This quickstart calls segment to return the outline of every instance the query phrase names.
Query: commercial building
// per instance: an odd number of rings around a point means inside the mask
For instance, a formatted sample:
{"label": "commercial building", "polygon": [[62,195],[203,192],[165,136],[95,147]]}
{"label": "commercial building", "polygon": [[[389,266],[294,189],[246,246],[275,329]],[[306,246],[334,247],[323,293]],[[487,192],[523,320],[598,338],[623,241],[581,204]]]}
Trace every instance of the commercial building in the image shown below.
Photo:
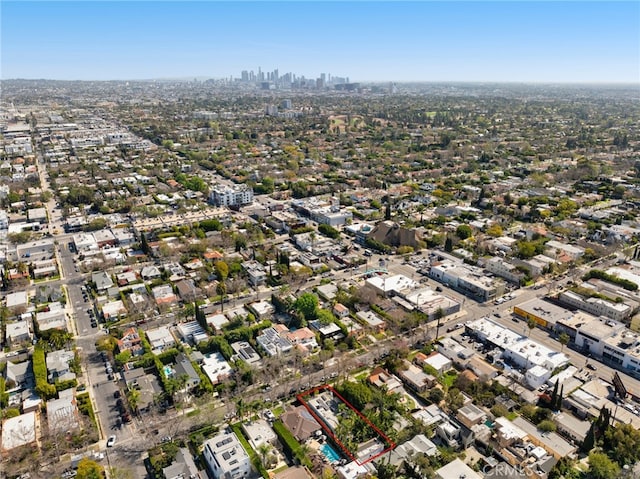
{"label": "commercial building", "polygon": [[488,277],[480,268],[461,263],[456,263],[450,260],[445,260],[432,264],[429,274],[430,277],[462,293],[479,301],[484,302],[489,301],[503,294],[505,289],[504,283],[501,279]]}
{"label": "commercial building", "polygon": [[466,325],[467,330],[484,342],[492,345],[502,350],[502,358],[520,368],[527,370],[531,369],[535,366],[539,366],[547,370],[550,376],[555,369],[568,364],[569,358],[563,353],[552,350],[487,318],[481,318]]}
{"label": "commercial building", "polygon": [[599,297],[586,297],[571,291],[564,291],[559,296],[559,300],[563,303],[569,306],[580,309],[596,316],[603,316],[618,321],[622,321],[632,315],[633,309],[628,305],[624,303],[619,303],[606,300]]}
{"label": "commercial building", "polygon": [[630,330],[622,324],[615,321],[602,318],[595,318],[590,321],[582,324],[576,330],[575,342],[577,347],[588,353],[601,358],[605,362],[624,370],[635,373],[640,372],[640,334]]}
{"label": "commercial building", "polygon": [[555,305],[542,299],[535,298],[525,302],[514,306],[514,313],[526,320],[534,320],[538,326],[546,329],[553,330],[558,322],[564,321],[573,316],[572,312],[564,308]]}
{"label": "commercial building", "polygon": [[223,432],[205,442],[203,453],[206,462],[215,479],[237,479],[249,476],[252,470],[251,463],[249,456],[234,433],[229,433]]}
{"label": "commercial building", "polygon": [[17,245],[16,250],[17,261],[22,261],[25,259],[32,261],[52,259],[54,256],[55,246],[53,238],[47,238]]}

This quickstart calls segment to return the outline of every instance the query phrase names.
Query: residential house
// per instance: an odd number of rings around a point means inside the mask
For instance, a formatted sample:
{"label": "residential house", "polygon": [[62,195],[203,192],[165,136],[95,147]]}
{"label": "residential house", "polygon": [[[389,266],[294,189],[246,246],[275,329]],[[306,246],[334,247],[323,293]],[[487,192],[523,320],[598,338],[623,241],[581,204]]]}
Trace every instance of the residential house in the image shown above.
{"label": "residential house", "polygon": [[242,446],[234,432],[223,432],[204,442],[203,455],[209,469],[213,474],[214,479],[238,479],[250,476],[252,469],[251,462],[248,454]]}
{"label": "residential house", "polygon": [[277,436],[272,428],[265,419],[258,419],[247,422],[243,422],[242,429],[249,442],[253,449],[257,451],[262,444],[266,444],[275,445],[277,442]]}
{"label": "residential house", "polygon": [[187,448],[179,448],[174,461],[168,466],[162,469],[164,479],[203,479],[207,476],[202,476],[198,470],[191,454]]}
{"label": "residential house", "polygon": [[6,338],[8,345],[12,347],[23,342],[30,342],[32,338],[32,334],[30,328],[30,321],[25,320],[17,321],[16,322],[6,323]]}
{"label": "residential house", "polygon": [[49,382],[62,381],[75,379],[76,375],[71,370],[70,364],[74,359],[75,355],[74,351],[60,350],[50,352],[46,356],[46,363],[48,374],[48,378]]}
{"label": "residential house", "polygon": [[59,392],[59,399],[53,399],[46,402],[47,414],[48,431],[53,434],[65,434],[80,427],[80,416],[73,388]]}
{"label": "residential house", "polygon": [[242,262],[242,266],[245,271],[247,275],[248,281],[250,285],[256,287],[265,284],[267,279],[267,272],[263,265],[258,262],[254,260]]}
{"label": "residential house", "polygon": [[177,378],[186,377],[184,388],[185,392],[191,390],[199,385],[201,381],[190,360],[184,353],[181,353],[176,356],[174,365],[173,366],[173,375]]}
{"label": "residential house", "polygon": [[261,357],[249,343],[245,341],[239,341],[231,344],[231,346],[235,353],[234,357],[232,357],[232,360],[241,360],[251,365],[259,365],[261,361]]}
{"label": "residential house", "polygon": [[60,286],[55,286],[46,284],[44,285],[39,285],[36,289],[35,295],[34,299],[37,304],[42,304],[52,302],[57,302],[65,296]]}
{"label": "residential house", "polygon": [[94,231],[93,235],[99,248],[101,249],[105,247],[112,247],[116,245],[117,241],[115,236],[110,229],[101,229],[103,230]]}
{"label": "residential house", "polygon": [[440,423],[436,428],[436,435],[442,442],[445,445],[452,448],[467,447],[475,441],[475,436],[472,430],[461,424],[453,420],[449,419],[450,420]]}
{"label": "residential house", "polygon": [[418,434],[408,441],[398,446],[393,450],[381,457],[379,461],[383,463],[387,462],[392,465],[398,466],[405,462],[411,463],[415,457],[423,457],[427,456],[432,457],[437,456],[439,453],[436,445],[423,434]]}
{"label": "residential house", "polygon": [[326,301],[330,301],[334,299],[338,291],[338,287],[332,283],[328,283],[323,285],[319,285],[317,288],[317,292],[320,298]]}
{"label": "residential house", "polygon": [[322,430],[321,426],[318,422],[304,406],[296,406],[289,409],[282,414],[281,419],[284,425],[299,442],[303,442]]}
{"label": "residential house", "polygon": [[259,320],[269,319],[273,314],[275,310],[274,306],[269,302],[265,301],[260,301],[258,302],[251,303],[248,307],[253,314],[255,314],[256,318]]}
{"label": "residential house", "polygon": [[116,320],[122,316],[127,314],[127,310],[122,300],[118,299],[119,300],[109,302],[102,305],[102,313],[105,320]]}
{"label": "residential house", "polygon": [[178,281],[175,285],[179,295],[183,302],[194,302],[198,295],[198,288],[196,288],[194,281],[191,279],[183,279],[185,280]]}
{"label": "residential house", "polygon": [[18,389],[22,390],[32,385],[34,377],[33,376],[32,364],[31,360],[27,360],[27,361],[16,363],[9,361],[6,364],[6,371],[7,389],[11,389],[10,385],[12,384]]}
{"label": "residential house", "polygon": [[174,304],[178,302],[178,297],[174,294],[172,286],[168,284],[162,284],[164,285],[159,285],[152,288],[152,293],[157,305],[169,305]]}
{"label": "residential house", "polygon": [[19,447],[34,444],[36,441],[36,433],[38,426],[38,419],[34,411],[23,414],[7,419],[2,424],[2,432],[0,450],[5,453]]}
{"label": "residential house", "polygon": [[5,303],[6,307],[12,312],[22,311],[26,310],[29,303],[29,299],[26,291],[19,291],[15,292],[6,294]]}
{"label": "residential house", "polygon": [[515,425],[527,433],[529,440],[535,445],[541,447],[551,455],[558,460],[564,457],[571,457],[578,451],[576,446],[568,442],[555,432],[542,432],[533,424],[521,417],[517,417],[511,422]]}
{"label": "residential house", "polygon": [[294,331],[288,331],[284,333],[284,337],[290,341],[294,345],[299,348],[303,348],[307,352],[311,352],[316,350],[319,346],[316,340],[316,335],[308,327],[304,327],[298,329]]}
{"label": "residential house", "polygon": [[67,330],[67,323],[65,311],[61,303],[55,302],[57,303],[49,303],[47,310],[36,313],[36,321],[39,331],[43,331],[53,329]]}
{"label": "residential house", "polygon": [[446,465],[435,471],[435,479],[482,479],[482,476],[476,472],[470,467],[466,465],[463,461],[457,458]]}
{"label": "residential house", "polygon": [[209,354],[204,357],[201,367],[213,385],[216,385],[228,378],[232,372],[232,368],[222,355],[218,352]]}
{"label": "residential house", "polygon": [[157,353],[171,348],[175,346],[176,342],[168,327],[164,326],[146,331],[146,335],[149,342],[153,351]]}
{"label": "residential house", "polygon": [[144,352],[141,339],[138,332],[136,328],[131,327],[125,330],[123,334],[122,338],[117,341],[118,349],[120,353],[127,351],[131,352],[132,356],[143,354]]}
{"label": "residential house", "polygon": [[157,377],[152,374],[146,374],[143,368],[137,368],[129,370],[125,370],[122,375],[128,389],[135,389],[139,391],[138,410],[142,412],[148,412],[156,402],[163,392],[162,388]]}
{"label": "residential house", "polygon": [[92,281],[95,285],[98,292],[103,292],[114,286],[114,283],[110,275],[103,271],[92,272]]}
{"label": "residential house", "polygon": [[369,382],[377,387],[377,388],[386,390],[387,394],[399,393],[403,392],[402,383],[395,375],[389,373],[381,367],[376,367],[367,378]]}
{"label": "residential house", "polygon": [[264,350],[267,355],[274,356],[281,354],[288,353],[293,347],[292,343],[286,337],[282,337],[273,326],[265,329],[256,337],[256,341],[260,347]]}
{"label": "residential house", "polygon": [[143,267],[140,273],[143,279],[148,281],[160,278],[161,276],[161,272],[159,268],[157,266],[151,265],[152,266],[147,266]]}
{"label": "residential house", "polygon": [[427,365],[434,369],[438,374],[443,374],[449,370],[453,367],[453,362],[447,357],[437,352],[430,353],[428,356],[422,353],[417,354],[414,359],[414,363],[420,367]]}
{"label": "residential house", "polygon": [[411,389],[417,392],[424,392],[436,383],[436,378],[433,376],[424,372],[423,369],[416,366],[405,360],[404,363],[406,367],[398,373],[403,382]]}
{"label": "residential house", "polygon": [[357,311],[356,316],[365,327],[374,333],[380,333],[384,331],[386,327],[385,321],[380,318],[377,314],[372,311]]}
{"label": "residential house", "polygon": [[323,339],[339,339],[343,337],[343,333],[339,326],[335,323],[324,324],[318,320],[314,320],[309,322],[309,327],[314,330],[318,331]]}
{"label": "residential house", "polygon": [[477,425],[484,423],[487,418],[487,414],[483,410],[472,403],[470,403],[462,407],[457,411],[456,415],[456,419],[465,426],[470,429]]}
{"label": "residential house", "polygon": [[138,277],[134,271],[125,271],[115,274],[118,286],[124,286],[138,282]]}
{"label": "residential house", "polygon": [[349,316],[349,308],[340,303],[336,303],[333,307],[333,312],[338,319],[342,319]]}
{"label": "residential house", "polygon": [[209,336],[199,323],[200,322],[194,320],[189,322],[179,323],[176,328],[177,331],[183,341],[193,345],[197,345],[202,341],[206,341],[209,337]]}

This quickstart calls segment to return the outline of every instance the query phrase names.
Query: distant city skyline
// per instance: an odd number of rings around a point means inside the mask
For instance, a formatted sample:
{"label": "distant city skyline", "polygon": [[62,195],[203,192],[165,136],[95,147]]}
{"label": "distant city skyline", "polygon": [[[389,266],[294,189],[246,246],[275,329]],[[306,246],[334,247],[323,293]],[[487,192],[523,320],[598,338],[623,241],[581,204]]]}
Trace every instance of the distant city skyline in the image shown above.
{"label": "distant city skyline", "polygon": [[112,1],[42,2],[3,0],[0,6],[1,22],[0,79],[121,80],[172,78],[240,78],[242,70],[279,70],[280,74],[293,73],[315,80],[324,72],[356,82],[441,82],[640,83],[640,2],[556,1],[528,2],[488,1],[456,2],[385,2],[381,1],[321,2]]}

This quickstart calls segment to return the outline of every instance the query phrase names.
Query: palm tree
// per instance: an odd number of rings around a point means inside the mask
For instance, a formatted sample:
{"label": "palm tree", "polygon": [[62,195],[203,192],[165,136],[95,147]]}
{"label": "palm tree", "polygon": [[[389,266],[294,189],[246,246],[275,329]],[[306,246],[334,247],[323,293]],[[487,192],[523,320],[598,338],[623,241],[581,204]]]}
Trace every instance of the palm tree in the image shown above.
{"label": "palm tree", "polygon": [[265,443],[261,443],[257,448],[257,451],[260,456],[261,460],[263,466],[266,467],[266,460],[269,453],[271,449],[271,447],[268,443],[264,442]]}
{"label": "palm tree", "polygon": [[220,296],[220,300],[221,310],[223,313],[224,309],[224,299],[227,290],[226,285],[224,281],[219,281],[216,287],[216,293]]}
{"label": "palm tree", "polygon": [[567,333],[563,332],[559,335],[558,339],[562,347],[561,351],[563,351],[566,344],[568,344],[570,337]]}
{"label": "palm tree", "polygon": [[134,388],[130,389],[128,389],[126,393],[127,400],[132,411],[135,413],[139,410],[138,409],[140,398],[140,391]]}
{"label": "palm tree", "polygon": [[529,337],[530,335],[532,330],[535,328],[537,324],[535,320],[533,319],[528,319],[527,324],[527,326],[529,330]]}

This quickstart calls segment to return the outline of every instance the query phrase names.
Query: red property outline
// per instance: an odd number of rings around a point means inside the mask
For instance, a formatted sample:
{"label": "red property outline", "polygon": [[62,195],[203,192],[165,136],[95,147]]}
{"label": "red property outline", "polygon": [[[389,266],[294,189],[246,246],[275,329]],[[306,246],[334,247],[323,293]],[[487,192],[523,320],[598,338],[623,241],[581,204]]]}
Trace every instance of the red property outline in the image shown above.
{"label": "red property outline", "polygon": [[[326,384],[317,386],[296,395],[297,399],[321,426],[325,433],[332,438],[332,439],[352,461],[361,466],[376,459],[395,448],[396,444],[350,403],[341,396],[331,385]],[[317,415],[311,406],[303,398],[321,390],[329,390],[354,412],[384,440],[388,447],[379,453],[363,462],[358,461],[354,456],[342,443],[331,430],[323,419]]]}

